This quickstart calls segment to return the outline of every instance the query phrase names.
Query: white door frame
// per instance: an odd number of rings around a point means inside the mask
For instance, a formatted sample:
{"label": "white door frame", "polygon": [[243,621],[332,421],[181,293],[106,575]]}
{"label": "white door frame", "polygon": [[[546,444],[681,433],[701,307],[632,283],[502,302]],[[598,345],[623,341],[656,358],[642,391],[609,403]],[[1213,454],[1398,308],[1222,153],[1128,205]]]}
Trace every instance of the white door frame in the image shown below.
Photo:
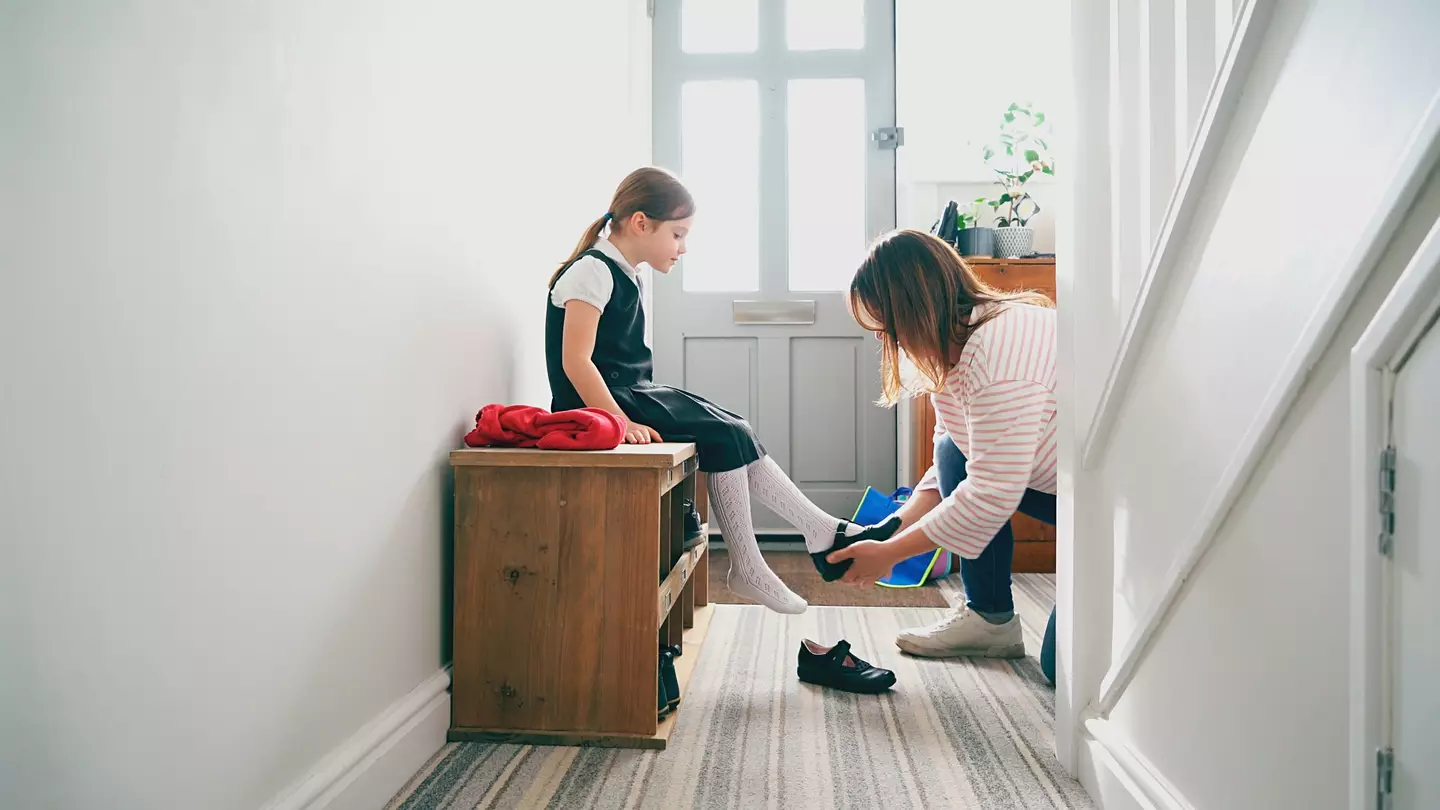
{"label": "white door frame", "polygon": [[[789,269],[788,80],[860,78],[865,82],[865,129],[871,133],[895,125],[894,0],[863,0],[866,30],[865,47],[852,50],[790,51],[785,45],[786,3],[763,0],[758,4],[759,41],[755,52],[700,54],[682,52],[682,0],[656,0],[653,28],[653,153],[656,164],[686,173],[682,161],[681,90],[687,81],[744,79],[757,81],[760,91],[759,289],[754,291],[686,291],[683,285],[686,261],[683,257],[674,273],[654,278],[652,345],[657,382],[687,387],[685,338],[751,339],[752,396],[747,408],[719,403],[739,411],[755,425],[770,455],[818,505],[833,512],[850,511],[866,485],[893,486],[897,445],[894,412],[871,404],[881,389],[877,345],[850,315],[843,291],[790,290]],[[797,464],[789,340],[796,338],[843,338],[855,343],[857,477],[802,475]],[[867,240],[896,227],[895,152],[872,141],[865,156],[865,233],[853,235],[860,250]],[[791,301],[811,305],[811,321],[741,322],[733,307],[757,303],[761,306]],[[760,531],[791,534],[790,526],[757,503],[753,505],[756,526]],[[704,228],[705,200],[699,199],[697,227]],[[854,267],[864,257],[858,249]]]}
{"label": "white door frame", "polygon": [[1388,444],[1389,406],[1394,376],[1440,310],[1440,222],[1436,222],[1350,354],[1351,423],[1350,650],[1351,673],[1349,807],[1353,810],[1376,810],[1376,757],[1391,735],[1386,705],[1390,651],[1387,636],[1391,558],[1379,553],[1380,513],[1380,452]]}

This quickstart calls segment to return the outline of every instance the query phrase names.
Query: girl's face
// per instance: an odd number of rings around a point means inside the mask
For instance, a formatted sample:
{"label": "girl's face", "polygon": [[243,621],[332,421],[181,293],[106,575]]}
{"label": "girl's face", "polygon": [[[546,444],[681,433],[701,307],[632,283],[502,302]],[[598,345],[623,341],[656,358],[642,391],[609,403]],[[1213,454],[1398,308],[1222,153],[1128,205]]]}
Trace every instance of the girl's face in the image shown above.
{"label": "girl's face", "polygon": [[660,221],[638,214],[632,221],[632,231],[635,237],[635,244],[641,256],[640,261],[648,264],[658,272],[667,273],[674,267],[679,258],[687,252],[686,240],[693,221],[693,217],[676,220]]}

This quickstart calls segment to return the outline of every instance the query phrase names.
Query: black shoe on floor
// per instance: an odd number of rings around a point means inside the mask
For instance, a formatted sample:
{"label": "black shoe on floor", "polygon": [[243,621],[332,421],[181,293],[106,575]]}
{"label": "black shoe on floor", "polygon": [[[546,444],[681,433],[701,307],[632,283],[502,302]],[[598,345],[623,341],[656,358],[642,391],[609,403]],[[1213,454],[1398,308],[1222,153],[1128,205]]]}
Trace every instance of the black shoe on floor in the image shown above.
{"label": "black shoe on floor", "polygon": [[812,552],[810,556],[824,581],[830,582],[841,579],[852,563],[848,560],[833,564],[826,560],[826,555],[863,540],[883,541],[888,539],[898,531],[901,523],[900,517],[893,515],[884,521],[869,527],[857,535],[847,536],[844,531],[850,522],[842,522],[836,531],[833,546],[822,552]]}
{"label": "black shoe on floor", "polygon": [[672,710],[673,706],[670,702],[667,692],[663,670],[663,655],[661,661],[661,671],[658,675],[657,680],[657,719],[662,719]]}
{"label": "black shoe on floor", "polygon": [[681,698],[679,685],[674,663],[676,652],[676,647],[663,647],[660,654],[660,677],[666,694],[668,707],[672,709],[678,706]]}
{"label": "black shoe on floor", "polygon": [[897,681],[893,672],[873,666],[850,653],[849,641],[842,640],[830,649],[805,639],[799,648],[797,674],[801,681],[853,693],[876,694],[889,690]]}
{"label": "black shoe on floor", "polygon": [[683,548],[687,551],[693,550],[702,540],[702,526],[698,511],[693,500],[683,500],[684,518],[684,539]]}

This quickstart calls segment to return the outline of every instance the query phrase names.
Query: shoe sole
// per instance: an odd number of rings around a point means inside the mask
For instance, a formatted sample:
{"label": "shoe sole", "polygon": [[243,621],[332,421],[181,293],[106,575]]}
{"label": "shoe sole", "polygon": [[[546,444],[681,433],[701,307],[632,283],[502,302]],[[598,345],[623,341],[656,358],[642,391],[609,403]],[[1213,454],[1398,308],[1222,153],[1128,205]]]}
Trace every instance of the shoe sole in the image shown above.
{"label": "shoe sole", "polygon": [[1027,657],[1023,644],[980,647],[963,647],[936,649],[920,646],[901,638],[896,638],[896,646],[904,652],[918,657],[935,658],[948,658],[971,657],[1002,659],[1019,659]]}

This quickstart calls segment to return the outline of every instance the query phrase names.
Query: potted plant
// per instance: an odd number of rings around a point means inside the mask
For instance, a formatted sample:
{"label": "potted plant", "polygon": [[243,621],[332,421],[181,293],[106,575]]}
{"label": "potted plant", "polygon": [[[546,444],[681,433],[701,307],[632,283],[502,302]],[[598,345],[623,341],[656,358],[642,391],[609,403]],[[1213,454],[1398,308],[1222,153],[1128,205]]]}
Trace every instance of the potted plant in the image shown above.
{"label": "potted plant", "polygon": [[996,240],[994,229],[980,226],[981,206],[987,202],[984,197],[979,197],[970,206],[968,212],[957,212],[957,229],[954,242],[956,249],[962,256],[969,257],[983,256],[990,257],[995,254]]}
{"label": "potted plant", "polygon": [[1046,120],[1045,114],[1027,105],[1012,103],[1004,114],[998,144],[986,147],[983,158],[996,175],[1002,193],[989,203],[996,214],[995,228],[996,255],[1003,258],[1023,257],[1032,253],[1034,232],[1029,223],[1041,209],[1025,189],[1025,185],[1037,173],[1054,176],[1054,164],[1044,137]]}
{"label": "potted plant", "polygon": [[932,227],[931,231],[948,243],[952,244],[962,256],[993,256],[995,242],[993,229],[979,226],[981,207],[986,201],[983,197],[973,202],[967,211],[961,211],[957,202],[951,199],[940,218]]}

